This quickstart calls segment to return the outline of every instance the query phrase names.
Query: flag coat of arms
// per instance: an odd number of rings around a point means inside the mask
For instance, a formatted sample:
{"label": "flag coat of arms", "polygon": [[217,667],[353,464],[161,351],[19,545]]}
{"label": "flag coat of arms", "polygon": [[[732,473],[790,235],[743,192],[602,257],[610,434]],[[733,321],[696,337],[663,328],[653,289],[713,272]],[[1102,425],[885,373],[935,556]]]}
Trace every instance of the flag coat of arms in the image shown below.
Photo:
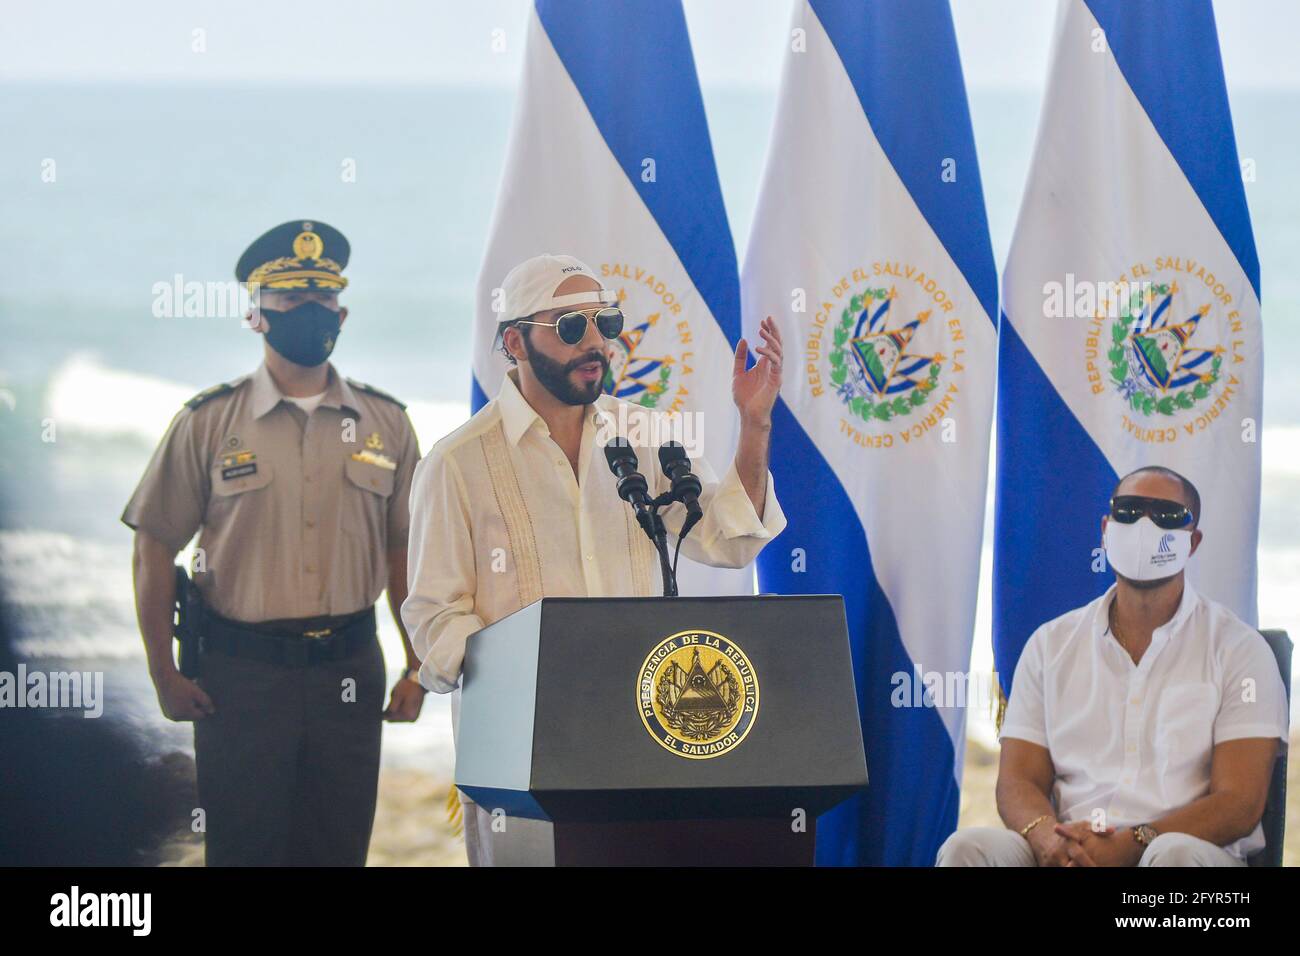
{"label": "flag coat of arms", "polygon": [[[738,421],[730,390],[731,356],[740,333],[738,270],[680,0],[538,0],[529,12],[525,58],[507,159],[476,292],[472,408],[477,411],[497,390],[509,364],[491,345],[501,282],[513,265],[540,253],[570,254],[589,264],[605,287],[616,292],[627,317],[605,389],[613,395],[682,418],[688,451],[705,454],[718,475],[725,474],[735,449]],[[682,557],[679,577],[683,595],[753,593],[753,571],[707,568]],[[641,470],[659,467],[657,462],[641,462]]]}
{"label": "flag coat of arms", "polygon": [[1008,690],[1023,645],[1038,626],[1097,597],[1112,581],[1101,547],[1100,522],[1118,478],[1145,464],[1167,465],[1189,478],[1201,492],[1204,541],[1186,571],[1197,590],[1255,624],[1263,366],[1258,264],[1237,154],[1210,0],[1152,0],[1135,5],[1112,0],[1065,0],[1059,5],[1051,70],[1032,163],[1004,276],[999,372],[994,579],[994,649],[1000,680]]}
{"label": "flag coat of arms", "polygon": [[788,357],[773,429],[772,469],[789,526],[758,558],[760,591],[844,594],[870,781],[869,790],[818,819],[818,864],[927,866],[956,825],[967,685],[984,517],[996,354],[996,281],[970,120],[948,2],[799,1],[795,9],[772,139],[742,277],[743,316],[748,331],[770,314],[779,322]]}

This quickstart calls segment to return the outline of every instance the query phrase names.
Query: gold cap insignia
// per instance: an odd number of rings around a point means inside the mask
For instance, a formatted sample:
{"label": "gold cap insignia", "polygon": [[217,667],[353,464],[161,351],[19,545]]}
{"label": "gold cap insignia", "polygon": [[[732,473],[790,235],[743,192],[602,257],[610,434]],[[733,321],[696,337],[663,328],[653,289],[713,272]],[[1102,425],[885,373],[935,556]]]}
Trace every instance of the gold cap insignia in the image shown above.
{"label": "gold cap insignia", "polygon": [[[319,259],[323,257],[324,247],[322,239],[314,232],[305,229],[294,239],[292,246],[295,257],[302,259]],[[310,226],[306,222],[303,227]]]}

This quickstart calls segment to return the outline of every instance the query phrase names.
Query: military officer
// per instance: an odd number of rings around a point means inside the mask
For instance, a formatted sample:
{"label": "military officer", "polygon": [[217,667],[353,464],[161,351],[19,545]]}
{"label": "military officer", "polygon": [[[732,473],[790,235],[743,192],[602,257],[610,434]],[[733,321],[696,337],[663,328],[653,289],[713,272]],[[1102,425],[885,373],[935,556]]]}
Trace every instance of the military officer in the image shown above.
{"label": "military officer", "polygon": [[[161,709],[173,720],[194,722],[199,798],[205,821],[208,865],[364,865],[376,803],[382,720],[414,721],[423,705],[416,658],[397,612],[405,598],[409,487],[420,451],[402,403],[373,387],[340,376],[328,360],[349,311],[338,304],[350,248],[341,232],[319,221],[294,220],[265,232],[240,257],[235,274],[256,298],[247,322],[263,336],[264,362],[252,373],[197,394],[176,414],[121,518],[135,533],[133,562],[137,613]],[[193,580],[198,595],[199,675],[193,681],[178,671],[172,649],[174,558],[198,531]],[[384,707],[384,665],[376,634],[375,602],[385,588],[405,649],[407,667]]]}

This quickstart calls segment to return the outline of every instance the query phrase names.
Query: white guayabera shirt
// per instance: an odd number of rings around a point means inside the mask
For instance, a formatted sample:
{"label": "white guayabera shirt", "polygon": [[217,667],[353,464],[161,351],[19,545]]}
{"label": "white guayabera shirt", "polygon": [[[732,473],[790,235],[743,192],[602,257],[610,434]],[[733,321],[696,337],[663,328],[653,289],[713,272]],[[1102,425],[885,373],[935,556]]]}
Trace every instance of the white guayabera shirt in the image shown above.
{"label": "white guayabera shirt", "polygon": [[[653,497],[669,488],[659,466],[656,447],[643,441],[664,434],[662,414],[604,394],[590,407],[583,429],[577,475],[542,419],[520,393],[512,372],[506,376],[499,394],[460,428],[438,442],[418,465],[412,481],[408,595],[401,614],[421,664],[420,680],[428,689],[445,694],[458,686],[467,639],[476,631],[546,596],[650,596],[662,593],[657,554],[638,524],[629,505],[620,499],[600,443],[617,433],[631,442]],[[759,518],[732,464],[720,482],[702,455],[693,458],[693,471],[702,481],[704,517],[683,542],[682,555],[712,566],[745,567],[786,524],[768,474],[763,519]],[[686,515],[683,505],[675,504],[661,511],[672,545]]]}
{"label": "white guayabera shirt", "polygon": [[[1151,644],[1136,666],[1109,630],[1109,609],[1116,586],[1092,602],[1039,627],[1026,644],[1016,669],[1000,737],[1025,740],[1048,749],[1056,772],[1052,800],[1062,822],[1090,820],[1101,810],[1104,825],[1120,827],[1149,823],[1210,793],[1212,747],[1225,741],[1246,738],[1279,738],[1286,747],[1288,724],[1285,691],[1274,655],[1261,635],[1226,608],[1197,594],[1188,583],[1172,620],[1154,631]],[[1250,835],[1224,848],[1242,860],[1265,844],[1259,825]]]}

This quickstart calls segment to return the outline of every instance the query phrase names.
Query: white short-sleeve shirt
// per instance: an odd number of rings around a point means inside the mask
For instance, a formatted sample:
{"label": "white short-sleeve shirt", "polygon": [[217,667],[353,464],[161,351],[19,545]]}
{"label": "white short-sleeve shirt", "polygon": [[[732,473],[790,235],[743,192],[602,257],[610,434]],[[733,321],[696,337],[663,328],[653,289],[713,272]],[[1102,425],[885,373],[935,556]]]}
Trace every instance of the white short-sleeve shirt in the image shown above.
{"label": "white short-sleeve shirt", "polygon": [[[1245,738],[1279,738],[1286,747],[1288,720],[1285,691],[1274,655],[1261,635],[1226,608],[1203,597],[1187,583],[1178,609],[1169,622],[1154,631],[1151,644],[1136,666],[1109,630],[1108,612],[1115,586],[1091,603],[1044,624],[1029,638],[1017,666],[1000,736],[1026,740],[1049,749],[1056,775],[1051,798],[1061,821],[1091,820],[1100,809],[1107,825],[1121,827],[1151,822],[1209,793],[1212,747],[1224,741]],[[1249,835],[1224,849],[1242,859],[1265,845],[1260,826]]]}

